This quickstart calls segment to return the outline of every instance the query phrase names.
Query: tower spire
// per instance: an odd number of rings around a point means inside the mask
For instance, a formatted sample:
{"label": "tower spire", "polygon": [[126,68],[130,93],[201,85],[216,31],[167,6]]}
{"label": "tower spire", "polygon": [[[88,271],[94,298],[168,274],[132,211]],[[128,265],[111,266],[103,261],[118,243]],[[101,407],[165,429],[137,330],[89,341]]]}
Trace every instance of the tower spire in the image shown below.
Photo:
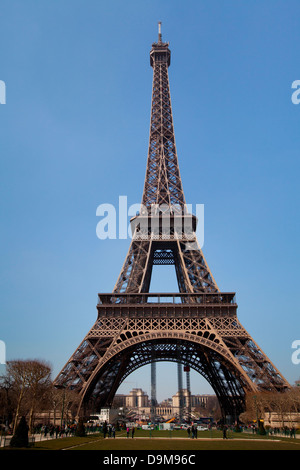
{"label": "tower spire", "polygon": [[162,41],[161,26],[161,25],[162,24],[160,20],[158,23],[158,42],[161,43]]}

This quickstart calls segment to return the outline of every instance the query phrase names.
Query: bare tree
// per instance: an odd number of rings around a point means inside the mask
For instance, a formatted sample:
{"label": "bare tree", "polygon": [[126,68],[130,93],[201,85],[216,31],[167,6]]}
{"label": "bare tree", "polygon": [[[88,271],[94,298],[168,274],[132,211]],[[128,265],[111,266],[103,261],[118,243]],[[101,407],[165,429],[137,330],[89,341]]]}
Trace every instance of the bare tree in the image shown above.
{"label": "bare tree", "polygon": [[0,378],[0,408],[1,420],[3,424],[8,425],[10,424],[12,419],[14,407],[14,397],[12,384],[10,378],[6,375],[2,375]]}
{"label": "bare tree", "polygon": [[51,406],[53,410],[53,416],[54,424],[56,424],[57,417],[61,416],[62,405],[63,401],[63,391],[59,389],[57,389],[53,387],[51,391]]}
{"label": "bare tree", "polygon": [[22,403],[26,394],[30,397],[29,424],[29,429],[31,426],[32,419],[36,404],[39,390],[40,391],[42,386],[44,386],[50,382],[51,368],[49,365],[42,361],[34,360],[15,360],[7,362],[7,374],[17,392],[17,400],[13,432],[15,431],[19,416]]}
{"label": "bare tree", "polygon": [[46,398],[49,393],[49,387],[51,383],[50,379],[51,373],[51,367],[44,362],[38,361],[30,361],[28,365],[30,370],[29,373],[29,396],[31,404],[30,408],[29,419],[29,428],[31,431],[32,422],[35,409],[37,405],[46,400]]}
{"label": "bare tree", "polygon": [[64,421],[68,422],[74,410],[79,401],[78,393],[75,392],[66,388],[61,389],[57,389],[53,387],[51,393],[51,397],[52,407],[53,411],[54,423],[56,423],[57,419],[60,419],[60,424],[62,425]]}

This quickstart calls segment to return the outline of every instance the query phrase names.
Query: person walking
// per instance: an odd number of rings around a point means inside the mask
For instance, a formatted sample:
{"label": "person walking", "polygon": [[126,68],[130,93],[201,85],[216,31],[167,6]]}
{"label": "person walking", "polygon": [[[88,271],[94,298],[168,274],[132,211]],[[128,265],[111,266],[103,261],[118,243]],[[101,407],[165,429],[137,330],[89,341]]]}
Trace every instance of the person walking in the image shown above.
{"label": "person walking", "polygon": [[129,428],[128,426],[126,430],[127,434],[127,439],[129,436]]}
{"label": "person walking", "polygon": [[104,440],[106,438],[107,430],[107,424],[105,420],[103,427],[103,432]]}
{"label": "person walking", "polygon": [[136,428],[132,427],[132,438],[134,438],[135,429]]}

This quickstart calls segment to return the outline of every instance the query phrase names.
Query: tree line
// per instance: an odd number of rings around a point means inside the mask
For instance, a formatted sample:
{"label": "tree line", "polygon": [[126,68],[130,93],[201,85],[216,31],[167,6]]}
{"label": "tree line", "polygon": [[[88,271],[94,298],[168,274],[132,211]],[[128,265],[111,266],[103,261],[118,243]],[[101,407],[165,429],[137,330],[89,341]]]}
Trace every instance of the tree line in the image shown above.
{"label": "tree line", "polygon": [[29,430],[32,431],[34,427],[36,416],[38,420],[41,414],[50,412],[55,421],[60,420],[62,424],[67,422],[69,417],[75,409],[75,407],[78,402],[78,395],[67,389],[56,389],[53,385],[51,378],[52,368],[47,362],[39,360],[14,360],[6,362],[6,373],[0,377],[0,426],[4,429],[8,429],[14,434],[18,423],[23,415],[25,416],[28,424]]}
{"label": "tree line", "polygon": [[298,420],[296,420],[296,425],[300,430],[300,382],[299,385],[295,385],[285,392],[282,393],[278,392],[262,392],[254,394],[246,394],[246,411],[240,415],[240,420],[245,423],[264,421],[264,425],[268,427],[271,414],[276,414],[279,423],[281,428],[290,427],[295,425],[295,417],[298,413]]}

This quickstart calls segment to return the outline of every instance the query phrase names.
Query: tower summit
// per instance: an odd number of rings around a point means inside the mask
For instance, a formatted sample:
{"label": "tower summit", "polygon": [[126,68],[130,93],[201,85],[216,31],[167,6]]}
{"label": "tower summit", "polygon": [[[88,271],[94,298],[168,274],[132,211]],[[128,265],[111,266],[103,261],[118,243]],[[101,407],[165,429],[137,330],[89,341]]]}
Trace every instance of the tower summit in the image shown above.
{"label": "tower summit", "polygon": [[155,62],[159,62],[163,63],[164,61],[169,67],[170,65],[170,61],[171,53],[169,49],[169,43],[163,43],[162,40],[161,26],[161,22],[158,23],[159,28],[158,37],[158,42],[152,44],[152,48],[150,54],[150,64],[153,68]]}

